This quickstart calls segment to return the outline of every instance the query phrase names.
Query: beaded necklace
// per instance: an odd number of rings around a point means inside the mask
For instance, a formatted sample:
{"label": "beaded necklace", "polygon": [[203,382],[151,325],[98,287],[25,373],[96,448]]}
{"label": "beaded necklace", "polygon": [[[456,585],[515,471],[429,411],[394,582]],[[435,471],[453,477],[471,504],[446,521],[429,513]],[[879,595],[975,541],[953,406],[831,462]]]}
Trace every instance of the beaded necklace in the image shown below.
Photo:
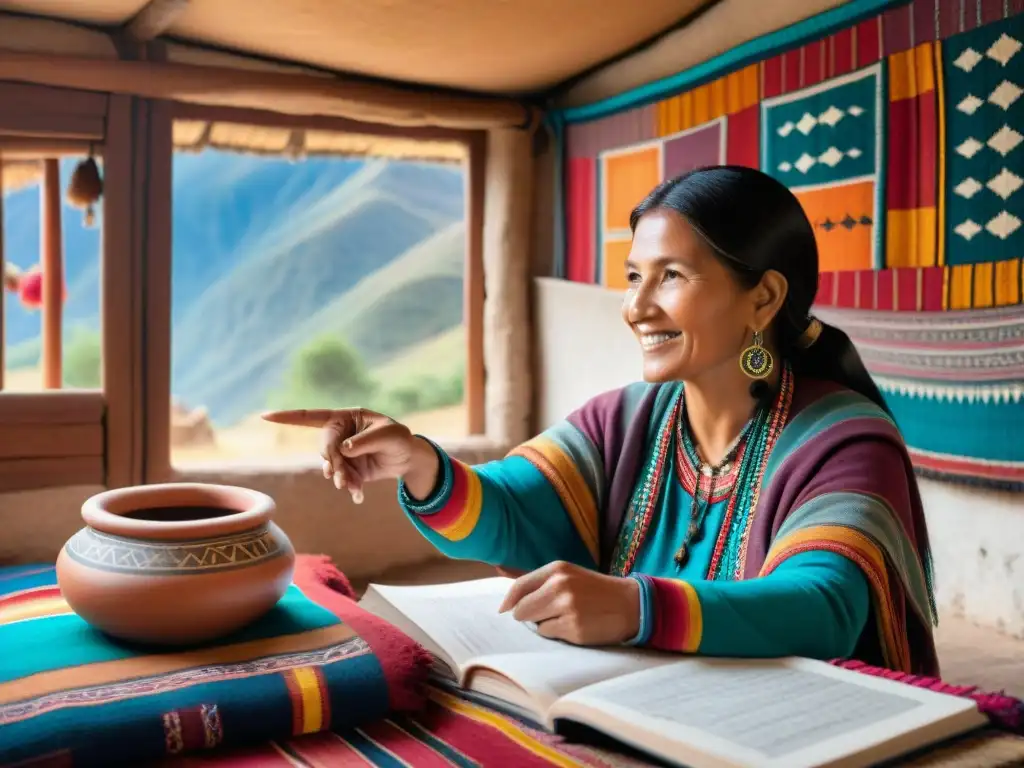
{"label": "beaded necklace", "polygon": [[[716,501],[716,489],[720,481],[732,472],[736,460],[742,461],[747,437],[755,420],[749,420],[727,449],[723,457],[719,462],[712,464],[703,460],[691,438],[690,430],[686,427],[687,421],[685,406],[676,424],[676,461],[681,473],[691,467],[695,482],[691,487],[684,486],[691,494],[690,521],[683,540],[674,558],[680,568],[684,566],[690,554],[690,546],[702,538],[704,521],[707,513]],[[709,480],[707,490],[702,492],[702,485],[705,478]]]}
{"label": "beaded necklace", "polygon": [[[750,529],[767,460],[788,418],[793,396],[793,373],[788,364],[783,367],[778,393],[771,407],[758,410],[727,453],[739,465],[721,528],[714,548],[706,579],[741,579]],[[682,389],[659,426],[657,441],[634,492],[612,559],[612,574],[623,576],[631,572],[641,545],[649,528],[664,483],[666,463],[673,438],[682,443],[683,452],[696,451],[684,427],[684,394]],[[694,537],[698,535],[704,517],[714,498],[714,481],[707,494],[707,507],[699,503],[700,490],[698,481],[691,510],[691,521],[682,547],[684,564]],[[697,456],[696,468],[703,464]]]}

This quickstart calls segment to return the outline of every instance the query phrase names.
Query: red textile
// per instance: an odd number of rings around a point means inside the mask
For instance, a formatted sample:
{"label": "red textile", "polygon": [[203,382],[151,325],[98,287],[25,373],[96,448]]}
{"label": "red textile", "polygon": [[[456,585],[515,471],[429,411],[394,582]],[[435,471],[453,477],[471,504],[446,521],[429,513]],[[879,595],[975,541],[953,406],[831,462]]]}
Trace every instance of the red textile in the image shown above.
{"label": "red textile", "polygon": [[354,629],[368,644],[381,665],[388,684],[391,706],[396,711],[407,711],[420,708],[424,701],[422,687],[428,676],[432,661],[428,652],[390,624],[364,610],[353,599],[354,593],[348,580],[326,555],[298,555],[294,581],[308,598],[333,613]]}

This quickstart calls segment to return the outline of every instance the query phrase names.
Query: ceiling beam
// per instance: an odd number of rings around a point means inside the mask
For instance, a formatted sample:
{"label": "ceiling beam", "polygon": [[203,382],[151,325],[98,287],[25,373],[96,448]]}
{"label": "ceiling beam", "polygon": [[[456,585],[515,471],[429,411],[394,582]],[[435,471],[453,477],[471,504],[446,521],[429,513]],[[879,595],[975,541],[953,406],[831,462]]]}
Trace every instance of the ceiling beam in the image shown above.
{"label": "ceiling beam", "polygon": [[157,38],[169,30],[173,23],[189,4],[190,0],[151,0],[130,20],[125,24],[125,32],[129,38],[137,42],[147,42]]}

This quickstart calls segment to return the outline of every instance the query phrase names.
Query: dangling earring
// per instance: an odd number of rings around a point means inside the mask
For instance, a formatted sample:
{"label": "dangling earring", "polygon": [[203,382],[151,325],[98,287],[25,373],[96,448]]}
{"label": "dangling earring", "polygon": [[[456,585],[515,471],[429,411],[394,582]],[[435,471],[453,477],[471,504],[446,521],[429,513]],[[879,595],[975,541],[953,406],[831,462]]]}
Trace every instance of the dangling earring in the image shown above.
{"label": "dangling earring", "polygon": [[770,353],[763,345],[763,335],[761,331],[754,331],[752,343],[741,354],[739,363],[741,369],[748,378],[759,380],[767,378],[773,371],[774,362]]}

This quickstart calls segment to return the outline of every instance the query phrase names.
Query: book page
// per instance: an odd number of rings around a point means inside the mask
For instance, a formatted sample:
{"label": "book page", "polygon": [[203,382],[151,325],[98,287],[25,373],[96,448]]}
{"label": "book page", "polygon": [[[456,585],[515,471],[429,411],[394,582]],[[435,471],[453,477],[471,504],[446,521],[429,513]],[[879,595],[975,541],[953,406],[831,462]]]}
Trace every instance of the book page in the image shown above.
{"label": "book page", "polygon": [[[658,754],[676,760],[689,760],[696,765],[817,765],[826,757],[833,759],[858,752],[940,720],[977,710],[972,702],[802,659],[758,661],[746,660],[692,659],[600,683],[570,694],[554,705],[552,715],[577,719],[644,748],[655,741],[662,744]],[[587,721],[587,711],[607,714],[599,723]]]}
{"label": "book page", "polygon": [[472,689],[498,696],[503,695],[503,687],[488,680],[487,670],[493,670],[513,681],[530,695],[539,714],[544,714],[558,698],[584,687],[619,676],[676,662],[676,658],[668,654],[621,647],[582,647],[565,644],[555,644],[541,653],[488,654],[474,660],[469,664],[468,685]]}
{"label": "book page", "polygon": [[372,585],[374,590],[414,623],[440,647],[460,669],[470,660],[487,654],[542,653],[564,646],[557,642],[543,638],[530,628],[512,617],[511,613],[499,614],[498,609],[512,583],[510,578],[493,578],[453,584],[418,587],[395,587]]}

